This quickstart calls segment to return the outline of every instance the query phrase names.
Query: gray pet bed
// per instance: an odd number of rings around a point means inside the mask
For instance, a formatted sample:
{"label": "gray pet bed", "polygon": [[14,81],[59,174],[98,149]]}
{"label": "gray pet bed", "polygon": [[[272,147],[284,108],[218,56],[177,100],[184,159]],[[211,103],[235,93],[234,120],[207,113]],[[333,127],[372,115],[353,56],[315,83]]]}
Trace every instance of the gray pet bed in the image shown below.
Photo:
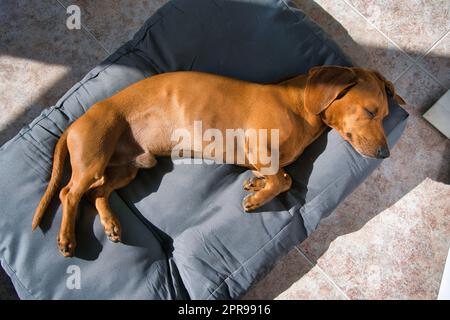
{"label": "gray pet bed", "polygon": [[[123,226],[123,243],[115,244],[108,241],[93,207],[83,200],[77,227],[78,247],[75,258],[65,259],[57,251],[56,240],[61,218],[61,208],[56,198],[41,229],[31,234],[32,214],[47,185],[51,169],[53,147],[64,129],[87,110],[92,104],[143,78],[159,73],[178,70],[204,71],[262,83],[274,82],[307,72],[313,66],[326,64],[351,65],[334,43],[300,11],[279,0],[174,0],[159,10],[128,43],[88,74],[57,102],[0,149],[0,256],[2,265],[12,280],[21,299],[65,298],[70,299],[105,298],[156,299],[221,299],[238,298],[281,257],[310,234],[317,226],[380,162],[361,157],[333,130],[322,135],[288,170],[294,181],[293,188],[252,214],[243,213],[240,205],[245,193],[241,184],[252,172],[233,165],[173,165],[169,159],[161,159],[156,168],[141,171],[130,185],[112,195],[110,201]],[[407,113],[390,100],[390,116],[384,121],[389,142],[392,147],[404,128]],[[70,265],[81,272],[81,289],[73,289],[67,282],[70,276]]]}

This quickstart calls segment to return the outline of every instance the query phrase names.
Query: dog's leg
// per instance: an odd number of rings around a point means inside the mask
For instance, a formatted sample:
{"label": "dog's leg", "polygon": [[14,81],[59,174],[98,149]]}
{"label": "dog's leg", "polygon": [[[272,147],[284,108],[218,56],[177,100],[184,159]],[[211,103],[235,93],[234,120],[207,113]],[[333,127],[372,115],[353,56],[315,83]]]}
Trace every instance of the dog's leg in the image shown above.
{"label": "dog's leg", "polygon": [[[248,212],[260,207],[271,200],[279,194],[286,191],[290,189],[292,182],[291,177],[283,170],[285,169],[280,169],[277,174],[273,175],[257,176],[249,180],[254,180],[260,182],[255,183],[255,188],[250,188],[248,189],[256,192],[247,196],[243,199],[242,205],[245,211]],[[262,182],[259,180],[264,180]],[[244,187],[245,190],[245,184]]]}
{"label": "dog's leg", "polygon": [[104,228],[106,234],[111,241],[116,242],[121,241],[121,227],[118,219],[111,209],[108,200],[111,193],[115,190],[126,186],[134,179],[138,171],[138,168],[131,166],[120,166],[118,167],[110,167],[105,170],[104,179],[104,184],[90,191],[88,194],[89,199],[94,203],[99,214],[100,220]]}
{"label": "dog's leg", "polygon": [[66,257],[73,256],[76,246],[75,225],[79,202],[83,195],[96,180],[94,177],[86,176],[79,177],[78,175],[73,173],[70,182],[60,191],[60,198],[63,210],[62,219],[59,235],[57,240],[60,252]]}
{"label": "dog's leg", "polygon": [[92,116],[91,110],[97,110],[95,105],[92,108],[70,126],[67,132],[67,146],[70,157],[70,162],[72,170],[72,174],[68,185],[63,188],[60,193],[60,199],[62,203],[63,213],[61,225],[58,240],[59,249],[64,256],[73,256],[75,251],[76,243],[75,227],[79,201],[86,192],[92,189],[99,187],[104,184],[104,172],[114,152],[123,129],[121,123],[115,118],[115,114],[104,111],[99,119],[107,119],[111,121],[105,121],[105,126],[99,126],[97,118]]}

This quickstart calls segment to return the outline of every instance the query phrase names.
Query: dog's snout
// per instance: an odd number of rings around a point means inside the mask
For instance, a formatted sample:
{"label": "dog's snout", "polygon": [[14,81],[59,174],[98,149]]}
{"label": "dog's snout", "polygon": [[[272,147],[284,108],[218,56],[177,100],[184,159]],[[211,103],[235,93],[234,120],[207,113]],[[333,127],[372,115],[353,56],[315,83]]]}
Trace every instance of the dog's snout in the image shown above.
{"label": "dog's snout", "polygon": [[388,148],[386,147],[379,147],[377,150],[377,158],[382,159],[388,158],[390,156],[390,152]]}

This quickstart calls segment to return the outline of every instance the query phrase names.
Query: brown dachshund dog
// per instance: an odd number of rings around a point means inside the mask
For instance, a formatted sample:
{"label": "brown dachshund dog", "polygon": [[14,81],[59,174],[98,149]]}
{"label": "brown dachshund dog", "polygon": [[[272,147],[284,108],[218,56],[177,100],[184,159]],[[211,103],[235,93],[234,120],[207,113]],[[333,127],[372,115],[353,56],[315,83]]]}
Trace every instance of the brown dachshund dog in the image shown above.
{"label": "brown dachshund dog", "polygon": [[[264,165],[257,161],[240,164],[253,170],[255,175],[244,183],[244,189],[253,192],[243,200],[242,205],[245,211],[250,211],[263,205],[291,187],[291,179],[283,168],[297,159],[304,149],[325,131],[327,127],[332,127],[361,154],[368,157],[385,158],[390,155],[382,123],[388,112],[387,92],[393,95],[398,103],[405,103],[395,92],[394,86],[376,71],[364,69],[333,66],[313,67],[307,75],[301,75],[276,84],[257,84],[206,73],[192,72],[177,72],[161,74],[144,79],[128,87],[111,97],[95,104],[63,133],[55,147],[51,178],[47,189],[36,210],[32,224],[33,230],[38,226],[52,198],[57,191],[66,157],[69,153],[72,172],[70,180],[60,191],[63,213],[58,240],[59,249],[64,256],[72,256],[76,247],[75,226],[78,204],[83,195],[87,195],[97,209],[102,224],[109,239],[116,242],[121,240],[121,228],[118,220],[109,205],[108,198],[113,190],[127,186],[140,168],[150,168],[156,165],[158,156],[169,156],[176,143],[171,137],[175,129],[180,128],[193,133],[193,122],[201,120],[204,129],[214,128],[223,132],[228,128],[278,129],[279,135],[278,152],[279,170],[273,174],[262,174]],[[192,145],[190,157],[202,157],[201,152]],[[242,146],[247,158],[257,151]]]}

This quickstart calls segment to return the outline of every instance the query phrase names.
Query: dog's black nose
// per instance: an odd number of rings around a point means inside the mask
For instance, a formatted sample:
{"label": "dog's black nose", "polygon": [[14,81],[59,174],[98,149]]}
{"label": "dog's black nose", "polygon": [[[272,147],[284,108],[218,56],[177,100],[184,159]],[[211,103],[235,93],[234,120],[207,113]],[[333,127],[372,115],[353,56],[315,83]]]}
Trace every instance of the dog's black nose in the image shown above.
{"label": "dog's black nose", "polygon": [[379,147],[377,150],[377,158],[382,159],[388,158],[390,156],[390,152],[388,148],[386,147]]}

